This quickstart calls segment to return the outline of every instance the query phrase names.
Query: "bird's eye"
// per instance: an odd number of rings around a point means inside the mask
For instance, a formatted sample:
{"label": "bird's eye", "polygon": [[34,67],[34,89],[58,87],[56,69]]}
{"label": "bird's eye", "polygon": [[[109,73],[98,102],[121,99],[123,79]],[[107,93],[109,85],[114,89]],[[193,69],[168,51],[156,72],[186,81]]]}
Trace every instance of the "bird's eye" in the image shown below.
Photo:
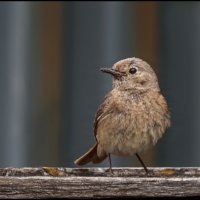
{"label": "bird's eye", "polygon": [[137,71],[137,69],[135,68],[130,68],[129,71],[130,74],[135,74]]}

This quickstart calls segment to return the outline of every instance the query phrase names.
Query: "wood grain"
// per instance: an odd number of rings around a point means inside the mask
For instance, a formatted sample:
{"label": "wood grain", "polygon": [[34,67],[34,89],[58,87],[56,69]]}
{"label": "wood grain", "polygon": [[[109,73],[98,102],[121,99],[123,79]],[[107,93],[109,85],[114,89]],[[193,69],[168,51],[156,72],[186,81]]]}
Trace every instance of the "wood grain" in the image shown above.
{"label": "wood grain", "polygon": [[0,169],[0,198],[77,198],[100,198],[123,197],[191,197],[200,196],[200,168],[149,168],[149,175],[147,176],[142,168],[113,168],[113,175],[107,171],[107,168],[60,168],[44,167],[42,168],[4,168]]}

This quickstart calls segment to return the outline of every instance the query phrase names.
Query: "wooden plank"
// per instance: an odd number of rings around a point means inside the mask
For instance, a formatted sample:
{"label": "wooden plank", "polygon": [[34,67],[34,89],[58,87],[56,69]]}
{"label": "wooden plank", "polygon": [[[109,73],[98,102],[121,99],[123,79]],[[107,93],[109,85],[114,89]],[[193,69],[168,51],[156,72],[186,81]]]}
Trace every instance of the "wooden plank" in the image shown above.
{"label": "wooden plank", "polygon": [[98,198],[125,197],[189,197],[200,196],[200,168],[149,168],[149,173],[147,176],[142,168],[113,168],[113,175],[107,171],[107,168],[55,168],[45,167],[43,168],[5,168],[0,169],[0,198],[77,198]]}

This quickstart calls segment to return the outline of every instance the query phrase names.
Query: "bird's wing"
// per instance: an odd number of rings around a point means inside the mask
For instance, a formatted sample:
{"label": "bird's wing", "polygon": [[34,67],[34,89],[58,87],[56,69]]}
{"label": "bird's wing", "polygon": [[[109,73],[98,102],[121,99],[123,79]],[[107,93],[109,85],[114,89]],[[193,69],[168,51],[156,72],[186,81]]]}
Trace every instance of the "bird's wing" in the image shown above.
{"label": "bird's wing", "polygon": [[96,113],[94,122],[93,126],[94,130],[94,135],[97,142],[96,134],[97,135],[98,122],[106,115],[108,114],[108,111],[109,113],[111,109],[109,109],[110,105],[111,95],[109,92],[104,98],[103,102],[100,105]]}

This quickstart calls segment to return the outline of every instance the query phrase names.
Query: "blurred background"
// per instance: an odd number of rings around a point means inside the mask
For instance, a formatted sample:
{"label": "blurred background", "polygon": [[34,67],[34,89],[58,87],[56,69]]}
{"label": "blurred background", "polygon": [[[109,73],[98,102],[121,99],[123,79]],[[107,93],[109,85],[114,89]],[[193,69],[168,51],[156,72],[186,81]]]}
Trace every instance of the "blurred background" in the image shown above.
{"label": "blurred background", "polygon": [[[61,2],[0,2],[0,122],[0,167],[49,166],[75,167],[73,161],[87,150],[94,143],[93,128],[93,122],[98,106],[107,92],[111,89],[112,79],[99,71],[100,67],[111,67],[116,61],[129,57],[139,57],[147,61],[155,70],[158,75],[162,92],[168,103],[172,118],[172,125],[156,146],[141,155],[148,166],[199,166],[200,162],[200,51],[200,2]],[[112,155],[113,167],[126,166],[140,166],[136,158],[132,157],[123,158]],[[110,166],[107,160],[96,166]]]}

